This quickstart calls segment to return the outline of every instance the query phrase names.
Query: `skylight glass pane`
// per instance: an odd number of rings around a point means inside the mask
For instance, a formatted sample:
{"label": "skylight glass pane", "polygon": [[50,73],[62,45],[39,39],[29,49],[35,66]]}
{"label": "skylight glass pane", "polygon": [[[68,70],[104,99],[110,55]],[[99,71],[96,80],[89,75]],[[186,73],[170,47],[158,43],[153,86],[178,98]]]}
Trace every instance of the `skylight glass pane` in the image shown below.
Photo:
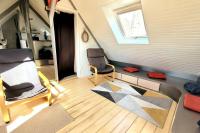
{"label": "skylight glass pane", "polygon": [[147,37],[147,34],[145,28],[144,22],[143,15],[141,10],[135,10],[137,11],[132,11],[124,13],[118,14],[119,19],[121,26],[122,29],[125,35],[125,37],[129,38],[134,37]]}

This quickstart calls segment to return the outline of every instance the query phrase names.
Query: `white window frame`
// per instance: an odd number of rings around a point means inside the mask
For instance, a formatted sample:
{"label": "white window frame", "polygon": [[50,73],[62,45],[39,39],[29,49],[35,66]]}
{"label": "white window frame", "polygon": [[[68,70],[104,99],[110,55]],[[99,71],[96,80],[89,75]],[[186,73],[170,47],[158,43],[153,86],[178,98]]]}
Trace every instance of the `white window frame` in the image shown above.
{"label": "white window frame", "polygon": [[[149,44],[148,32],[146,28],[145,20],[144,19],[144,24],[147,35],[147,37],[134,37],[128,38],[125,36],[123,31],[122,28],[119,23],[118,16],[119,13],[128,12],[134,10],[142,9],[141,3],[140,2],[134,3],[128,0],[116,0],[118,1],[109,4],[103,7],[103,9],[104,13],[109,25],[110,26],[113,33],[118,44],[123,45],[127,45],[125,44],[131,45],[135,45],[140,44],[138,45],[145,44]],[[143,15],[143,20],[144,18],[144,13]]]}
{"label": "white window frame", "polygon": [[[117,13],[117,18],[119,26],[121,30],[122,33],[123,31],[124,36],[127,38],[144,38],[148,37],[146,30],[146,28],[145,23],[142,24],[144,24],[145,35],[137,35],[128,37],[124,27],[123,27],[120,17],[120,15],[124,15],[122,14],[131,12],[140,11],[141,11],[142,15],[142,18],[143,16],[143,14],[141,9],[136,9],[138,10],[132,10],[125,12],[121,13]],[[143,19],[143,23],[144,22],[144,17]]]}

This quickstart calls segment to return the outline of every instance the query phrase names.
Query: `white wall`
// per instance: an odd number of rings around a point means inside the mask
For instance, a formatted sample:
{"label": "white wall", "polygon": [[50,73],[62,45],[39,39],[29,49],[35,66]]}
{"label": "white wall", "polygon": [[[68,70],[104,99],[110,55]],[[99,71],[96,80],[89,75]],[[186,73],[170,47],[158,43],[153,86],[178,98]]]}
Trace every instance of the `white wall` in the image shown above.
{"label": "white wall", "polygon": [[[197,75],[200,71],[200,6],[200,0],[142,0],[142,4],[144,13],[144,16],[150,41],[150,45],[118,45],[109,26],[103,13],[102,7],[114,0],[86,0],[82,1],[78,0],[73,0],[81,13],[86,22],[89,26],[99,42],[103,47],[110,59],[118,61],[136,64],[153,67],[158,69],[162,69],[179,73],[193,74]],[[85,56],[83,51],[82,55],[83,54]]]}

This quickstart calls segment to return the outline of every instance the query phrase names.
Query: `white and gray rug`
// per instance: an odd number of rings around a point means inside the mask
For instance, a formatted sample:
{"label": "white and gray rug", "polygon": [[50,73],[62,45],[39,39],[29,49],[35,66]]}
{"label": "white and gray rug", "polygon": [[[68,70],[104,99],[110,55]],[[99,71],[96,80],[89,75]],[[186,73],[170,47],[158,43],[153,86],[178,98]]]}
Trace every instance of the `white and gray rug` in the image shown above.
{"label": "white and gray rug", "polygon": [[167,117],[169,109],[170,109],[172,102],[173,101],[169,98],[164,96],[162,97],[159,95],[155,95],[158,93],[154,93],[151,91],[147,91],[143,89],[136,87],[131,86],[128,84],[121,81],[116,81],[112,82],[106,82],[92,89],[92,91],[106,98],[120,106],[136,114],[146,120],[156,125],[156,126],[163,127]]}

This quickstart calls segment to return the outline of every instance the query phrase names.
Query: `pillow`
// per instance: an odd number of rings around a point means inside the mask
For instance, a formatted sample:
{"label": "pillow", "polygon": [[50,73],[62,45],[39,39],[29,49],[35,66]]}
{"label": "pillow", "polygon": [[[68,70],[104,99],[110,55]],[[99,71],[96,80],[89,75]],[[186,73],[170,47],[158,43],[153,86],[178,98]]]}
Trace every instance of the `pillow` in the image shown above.
{"label": "pillow", "polygon": [[148,72],[147,75],[149,78],[160,79],[166,79],[166,75],[164,73],[154,72]]}
{"label": "pillow", "polygon": [[200,83],[196,82],[198,83],[194,82],[188,82],[184,84],[184,89],[191,93],[191,94],[195,94],[196,95],[200,94]]}
{"label": "pillow", "polygon": [[139,70],[138,68],[130,67],[126,67],[124,68],[123,69],[123,70],[131,73],[136,72],[140,71]]}
{"label": "pillow", "polygon": [[191,110],[198,112],[200,112],[200,97],[199,96],[195,96],[191,94],[187,93],[189,94],[185,94],[184,97],[184,107]]}

